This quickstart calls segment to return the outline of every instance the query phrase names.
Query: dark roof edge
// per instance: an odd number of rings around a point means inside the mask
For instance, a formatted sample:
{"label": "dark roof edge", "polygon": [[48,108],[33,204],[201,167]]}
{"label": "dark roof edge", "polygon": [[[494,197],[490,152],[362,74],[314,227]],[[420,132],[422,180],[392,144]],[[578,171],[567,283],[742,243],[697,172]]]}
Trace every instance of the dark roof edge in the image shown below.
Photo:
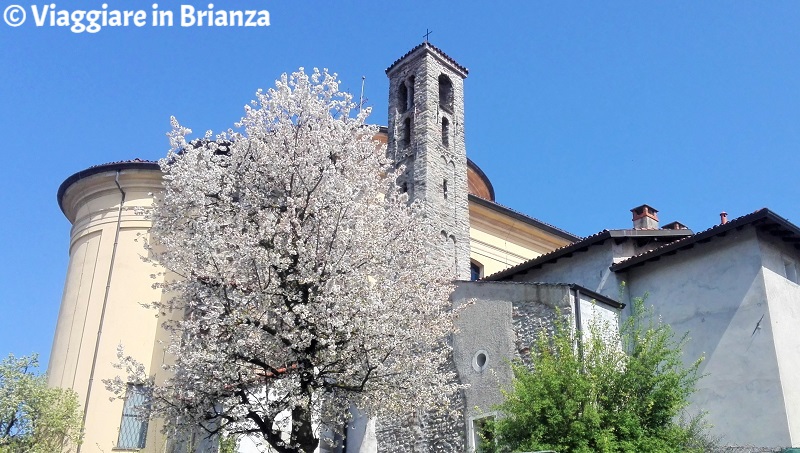
{"label": "dark roof edge", "polygon": [[502,205],[494,201],[484,199],[469,193],[469,201],[473,201],[481,205],[495,210],[500,211],[509,216],[526,223],[535,226],[567,240],[576,241],[580,240],[581,238],[568,232],[529,216]]}
{"label": "dark roof edge", "polygon": [[571,288],[585,294],[598,302],[606,304],[611,306],[617,309],[621,309],[625,308],[626,304],[622,303],[603,295],[582,286],[575,284],[568,284],[570,288]]}
{"label": "dark roof edge", "polygon": [[488,281],[496,281],[516,274],[541,264],[558,260],[564,256],[588,247],[601,243],[610,238],[662,237],[675,237],[690,236],[694,233],[690,230],[664,230],[660,229],[656,230],[643,229],[641,230],[605,230],[553,251],[491,275],[483,278]]}
{"label": "dark roof edge", "polygon": [[455,280],[456,285],[461,283],[472,284],[509,285],[536,286],[548,286],[567,287],[585,294],[598,302],[606,304],[618,309],[625,308],[626,304],[622,303],[603,295],[577,284],[571,283],[538,282],[532,282],[490,281],[480,280],[476,281],[464,280]]}
{"label": "dark roof edge", "polygon": [[483,180],[486,184],[490,192],[491,200],[489,201],[494,201],[496,197],[495,196],[495,192],[492,183],[488,177],[477,164],[474,163],[471,159],[467,158],[467,163],[468,167],[472,168]]}
{"label": "dark roof edge", "polygon": [[752,213],[740,217],[721,225],[716,225],[708,229],[698,233],[690,237],[670,243],[648,252],[633,257],[610,266],[610,269],[615,272],[625,270],[637,265],[643,264],[649,261],[658,259],[664,254],[673,251],[692,246],[698,242],[718,236],[740,227],[745,226],[759,220],[767,219],[780,225],[800,238],[800,228],[767,208],[763,208]]}
{"label": "dark roof edge", "polygon": [[540,264],[542,264],[551,260],[556,260],[562,256],[583,248],[591,246],[609,239],[611,235],[607,229],[600,232],[582,239],[543,255],[537,257],[483,278],[482,280],[491,281],[496,281],[511,276]]}
{"label": "dark roof edge", "polygon": [[118,171],[132,169],[161,171],[158,162],[142,160],[138,160],[125,161],[102,164],[93,166],[75,173],[68,177],[59,187],[57,193],[57,201],[62,213],[66,214],[62,205],[63,196],[69,187],[78,181],[93,175],[109,171]]}

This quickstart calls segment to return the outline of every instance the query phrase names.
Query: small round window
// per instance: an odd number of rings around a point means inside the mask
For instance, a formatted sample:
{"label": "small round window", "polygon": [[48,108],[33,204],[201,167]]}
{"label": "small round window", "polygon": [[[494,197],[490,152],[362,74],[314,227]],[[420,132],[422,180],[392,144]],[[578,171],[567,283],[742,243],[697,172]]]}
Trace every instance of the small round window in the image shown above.
{"label": "small round window", "polygon": [[472,361],[472,366],[475,371],[480,372],[484,371],[486,369],[488,362],[488,355],[487,351],[483,350],[478,350],[475,354]]}

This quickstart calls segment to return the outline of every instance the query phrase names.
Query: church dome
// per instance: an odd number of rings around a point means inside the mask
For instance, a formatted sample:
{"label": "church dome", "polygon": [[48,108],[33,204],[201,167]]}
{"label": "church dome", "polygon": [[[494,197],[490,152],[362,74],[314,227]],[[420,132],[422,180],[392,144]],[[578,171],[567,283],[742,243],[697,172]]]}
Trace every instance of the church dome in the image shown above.
{"label": "church dome", "polygon": [[467,158],[468,170],[467,168],[468,189],[470,194],[491,201],[495,201],[495,195],[493,187],[490,181],[483,171],[471,160]]}

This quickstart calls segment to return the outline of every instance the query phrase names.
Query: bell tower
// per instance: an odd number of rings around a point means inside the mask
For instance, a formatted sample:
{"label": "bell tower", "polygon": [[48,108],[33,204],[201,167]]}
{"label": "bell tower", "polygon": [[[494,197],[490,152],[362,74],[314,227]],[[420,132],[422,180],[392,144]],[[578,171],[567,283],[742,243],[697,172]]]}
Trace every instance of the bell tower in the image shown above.
{"label": "bell tower", "polygon": [[425,41],[394,62],[386,71],[390,81],[389,95],[388,154],[399,165],[405,165],[405,172],[400,181],[401,186],[408,191],[411,200],[424,203],[428,221],[433,223],[441,233],[436,249],[445,264],[452,266],[454,279],[468,280],[470,276],[467,162],[464,138],[464,109],[463,86],[468,70],[429,42]]}

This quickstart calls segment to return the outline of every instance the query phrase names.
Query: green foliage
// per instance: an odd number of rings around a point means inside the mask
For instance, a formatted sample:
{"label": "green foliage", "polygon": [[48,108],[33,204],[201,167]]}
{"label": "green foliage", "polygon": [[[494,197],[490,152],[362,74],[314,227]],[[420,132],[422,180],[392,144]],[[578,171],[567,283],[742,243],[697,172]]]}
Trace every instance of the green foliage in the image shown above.
{"label": "green foliage", "polygon": [[645,309],[644,298],[637,298],[632,305],[632,314],[617,331],[616,326],[594,323],[584,335],[574,333],[569,319],[559,316],[552,336],[542,332],[532,346],[530,367],[517,363],[513,365],[515,377],[512,389],[505,394],[506,400],[498,408],[504,416],[489,424],[484,438],[482,452],[523,452],[549,450],[560,452],[645,452],[702,451],[696,438],[702,434],[702,420],[694,419],[687,425],[676,421],[699,379],[698,369],[701,359],[686,367],[680,354],[687,337],[676,339],[670,327],[655,318],[651,309]]}
{"label": "green foliage", "polygon": [[71,390],[47,387],[44,376],[35,374],[38,363],[37,355],[16,358],[11,355],[0,363],[0,453],[50,453],[66,451],[80,443],[82,418],[77,395]]}
{"label": "green foliage", "polygon": [[237,437],[232,435],[226,436],[220,436],[219,453],[236,453],[236,449],[238,445],[238,441]]}

